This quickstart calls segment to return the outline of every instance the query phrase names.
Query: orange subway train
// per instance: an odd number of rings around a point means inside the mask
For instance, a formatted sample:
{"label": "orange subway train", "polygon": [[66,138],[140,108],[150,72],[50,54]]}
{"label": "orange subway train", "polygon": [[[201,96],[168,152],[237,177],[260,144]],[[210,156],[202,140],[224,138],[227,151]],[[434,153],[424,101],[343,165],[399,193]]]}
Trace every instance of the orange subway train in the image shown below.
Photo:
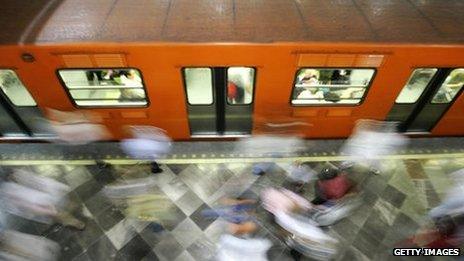
{"label": "orange subway train", "polygon": [[464,16],[458,11],[464,8],[463,1],[375,0],[328,0],[324,1],[254,0],[246,1],[224,0],[166,0],[103,0],[99,1],[63,0],[37,0],[33,2],[4,0],[1,7],[0,58],[0,140],[40,139],[52,135],[40,121],[45,122],[47,108],[65,111],[84,111],[99,115],[115,139],[125,138],[125,125],[150,125],[164,128],[174,140],[188,140],[200,138],[225,138],[272,132],[264,126],[283,126],[299,123],[306,138],[341,138],[349,136],[357,119],[390,120],[400,122],[402,131],[423,136],[459,136],[464,134]]}

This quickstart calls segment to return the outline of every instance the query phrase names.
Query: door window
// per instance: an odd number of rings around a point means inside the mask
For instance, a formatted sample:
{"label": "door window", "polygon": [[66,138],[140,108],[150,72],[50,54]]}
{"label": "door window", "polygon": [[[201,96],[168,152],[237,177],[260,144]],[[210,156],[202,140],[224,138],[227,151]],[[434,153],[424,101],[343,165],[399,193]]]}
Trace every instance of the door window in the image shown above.
{"label": "door window", "polygon": [[419,68],[414,70],[407,83],[402,90],[396,99],[395,103],[407,104],[411,104],[416,102],[422,94],[438,70],[435,68]]}
{"label": "door window", "polygon": [[227,100],[228,104],[232,105],[251,104],[253,99],[253,94],[255,74],[255,69],[247,67],[229,67],[227,70]]}
{"label": "door window", "polygon": [[5,95],[6,95],[13,105],[18,106],[37,106],[35,101],[26,88],[19,79],[15,72],[12,70],[0,70],[0,87]]}
{"label": "door window", "polygon": [[213,102],[212,69],[208,68],[184,68],[184,77],[187,94],[188,103],[191,105],[211,105]]}
{"label": "door window", "polygon": [[445,103],[450,103],[458,93],[464,84],[464,69],[462,68],[452,70],[438,90],[432,99],[432,103],[436,104]]}

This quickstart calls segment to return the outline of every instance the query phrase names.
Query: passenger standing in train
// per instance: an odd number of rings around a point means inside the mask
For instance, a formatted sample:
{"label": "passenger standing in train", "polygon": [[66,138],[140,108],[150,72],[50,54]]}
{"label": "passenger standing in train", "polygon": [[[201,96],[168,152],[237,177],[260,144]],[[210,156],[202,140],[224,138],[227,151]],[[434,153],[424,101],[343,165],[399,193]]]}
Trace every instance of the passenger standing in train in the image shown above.
{"label": "passenger standing in train", "polygon": [[126,86],[131,86],[136,87],[140,86],[142,82],[141,78],[136,70],[134,70],[132,69],[125,73],[120,75],[120,79],[122,84]]}
{"label": "passenger standing in train", "polygon": [[330,79],[330,84],[332,85],[336,85],[343,84],[343,78],[340,72],[340,70],[334,70]]}
{"label": "passenger standing in train", "polygon": [[[123,73],[120,74],[120,80],[123,85],[129,87],[141,87],[142,85],[142,80],[137,71],[132,69],[127,72]],[[119,100],[123,101],[126,100],[144,100],[145,98],[145,92],[143,89],[139,88],[130,88],[132,89],[126,88],[128,89],[121,89]]]}
{"label": "passenger standing in train", "polygon": [[234,104],[237,102],[237,98],[238,88],[236,84],[230,81],[228,81],[227,90],[227,99],[229,104]]}

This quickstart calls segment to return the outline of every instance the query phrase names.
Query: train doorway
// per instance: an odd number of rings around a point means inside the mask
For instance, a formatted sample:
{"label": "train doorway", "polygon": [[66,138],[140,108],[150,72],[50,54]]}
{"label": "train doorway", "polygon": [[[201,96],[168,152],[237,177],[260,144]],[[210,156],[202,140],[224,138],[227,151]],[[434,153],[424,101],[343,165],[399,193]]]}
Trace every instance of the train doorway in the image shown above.
{"label": "train doorway", "polygon": [[0,140],[32,138],[43,138],[55,136],[48,123],[44,118],[35,101],[13,70],[0,69]]}
{"label": "train doorway", "polygon": [[401,122],[400,127],[402,131],[409,133],[429,133],[435,126],[461,93],[464,85],[464,68],[419,68],[414,70],[407,83],[396,99],[395,103],[386,120],[397,121]]}
{"label": "train doorway", "polygon": [[187,99],[187,103],[190,132],[193,137],[222,137],[247,135],[251,133],[252,127],[252,120],[254,97],[254,92],[256,69],[249,67],[189,67],[182,70]]}

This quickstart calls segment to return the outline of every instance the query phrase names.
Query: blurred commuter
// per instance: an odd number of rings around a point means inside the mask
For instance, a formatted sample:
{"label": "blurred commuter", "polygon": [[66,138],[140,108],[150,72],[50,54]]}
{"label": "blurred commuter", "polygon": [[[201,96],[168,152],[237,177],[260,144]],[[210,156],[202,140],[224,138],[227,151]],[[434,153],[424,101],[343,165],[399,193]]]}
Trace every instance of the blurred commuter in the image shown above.
{"label": "blurred commuter", "polygon": [[60,252],[60,248],[59,244],[43,237],[22,233],[11,230],[7,230],[0,234],[0,260],[19,261],[33,260],[42,261],[51,261],[58,260]]}
{"label": "blurred commuter", "polygon": [[0,209],[0,236],[2,232],[7,228],[6,219],[6,214],[2,211],[4,210]]}
{"label": "blurred commuter", "polygon": [[[114,205],[122,211],[127,219],[136,220],[146,222],[151,222],[150,227],[153,232],[159,232],[172,223],[173,219],[176,215],[176,209],[172,202],[156,185],[156,179],[152,176],[141,178],[124,178],[105,186],[103,190],[104,195],[110,199]],[[129,177],[132,173],[126,173]]]}
{"label": "blurred commuter", "polygon": [[347,174],[337,169],[327,167],[329,168],[324,168],[318,176],[318,180],[315,184],[315,199],[311,202],[316,205],[319,205],[327,203],[331,206],[334,202],[333,201],[343,198],[349,191],[351,189],[352,185],[350,181],[347,176]]}
{"label": "blurred commuter", "polygon": [[288,213],[293,211],[296,209],[304,210],[308,210],[312,208],[311,203],[304,198],[286,189],[267,188],[261,193],[261,197],[263,206],[263,208],[270,212],[271,214],[275,215],[280,212]]}
{"label": "blurred commuter", "polygon": [[434,219],[449,215],[464,215],[464,168],[449,175],[454,185],[450,188],[446,194],[446,196],[443,201],[429,212],[429,217]]}
{"label": "blurred commuter", "polygon": [[292,164],[289,170],[289,178],[292,184],[293,188],[292,190],[298,193],[303,193],[305,185],[316,176],[316,172],[311,168],[312,163],[308,162],[301,162],[297,161]]}
{"label": "blurred commuter", "polygon": [[62,111],[51,109],[47,109],[47,113],[54,130],[58,135],[60,139],[70,145],[78,145],[87,144],[92,142],[111,139],[111,135],[106,127],[100,123],[102,120],[97,114],[85,112],[80,112]]}
{"label": "blurred commuter", "polygon": [[348,167],[354,164],[367,165],[374,174],[379,174],[381,170],[381,162],[379,157],[393,153],[394,153],[406,145],[408,141],[406,137],[396,132],[397,124],[393,122],[385,122],[370,120],[360,120],[357,123],[353,133],[346,141],[341,150],[341,153],[350,157],[343,165],[344,167]]}
{"label": "blurred commuter", "polygon": [[247,260],[260,261],[264,261],[268,260],[267,256],[267,252],[272,245],[271,241],[267,239],[261,238],[247,238],[241,237],[234,235],[226,234],[221,236],[219,240],[218,247],[217,260],[222,261],[243,261]]}
{"label": "blurred commuter", "polygon": [[20,216],[26,219],[48,224],[58,223],[81,230],[85,229],[85,223],[74,217],[70,212],[70,206],[67,196],[70,190],[69,186],[52,179],[44,177],[22,170],[16,170],[12,176],[12,181],[5,182],[1,185],[0,190],[1,199],[4,210],[9,213]]}
{"label": "blurred commuter", "polygon": [[219,201],[221,205],[208,210],[202,211],[202,215],[206,218],[220,218],[225,221],[227,233],[223,234],[219,239],[217,255],[217,260],[225,261],[242,260],[268,260],[266,253],[273,244],[267,239],[253,236],[258,229],[258,222],[254,213],[256,206],[256,201],[252,199],[236,198],[225,198]]}
{"label": "blurred commuter", "polygon": [[300,260],[302,255],[319,260],[324,260],[329,259],[335,255],[337,251],[337,240],[327,235],[325,232],[318,228],[318,225],[308,214],[312,207],[311,203],[302,197],[290,191],[283,189],[278,189],[268,188],[262,192],[261,196],[264,208],[270,212],[273,216],[274,221],[281,229],[280,237],[282,237],[288,246],[292,249],[291,253],[294,260]]}
{"label": "blurred commuter", "polygon": [[152,168],[152,173],[159,173],[163,171],[159,166],[155,159],[164,157],[170,152],[171,146],[171,140],[167,134],[165,130],[151,126],[132,126],[128,128],[133,138],[129,139],[126,139],[121,142],[121,146],[126,153],[136,159],[146,160],[150,160]]}
{"label": "blurred commuter", "polygon": [[202,215],[206,218],[220,218],[227,222],[227,227],[228,231],[232,234],[248,234],[254,232],[256,228],[254,212],[256,208],[256,201],[252,199],[235,198],[224,198],[219,201],[221,205],[202,211]]}
{"label": "blurred commuter", "polygon": [[463,214],[458,216],[444,216],[436,219],[431,222],[426,224],[420,228],[416,234],[402,242],[398,244],[397,243],[398,247],[409,247],[446,248],[456,248],[461,246],[464,241],[464,218]]}
{"label": "blurred commuter", "polygon": [[[262,135],[254,137],[245,138],[236,143],[235,152],[241,154],[239,153],[255,154],[263,157],[278,158],[284,156],[295,154],[300,150],[304,149],[304,140],[296,136],[276,135]],[[271,168],[272,164],[271,162],[261,162],[254,165],[252,170],[253,174],[258,175],[262,175]]]}

